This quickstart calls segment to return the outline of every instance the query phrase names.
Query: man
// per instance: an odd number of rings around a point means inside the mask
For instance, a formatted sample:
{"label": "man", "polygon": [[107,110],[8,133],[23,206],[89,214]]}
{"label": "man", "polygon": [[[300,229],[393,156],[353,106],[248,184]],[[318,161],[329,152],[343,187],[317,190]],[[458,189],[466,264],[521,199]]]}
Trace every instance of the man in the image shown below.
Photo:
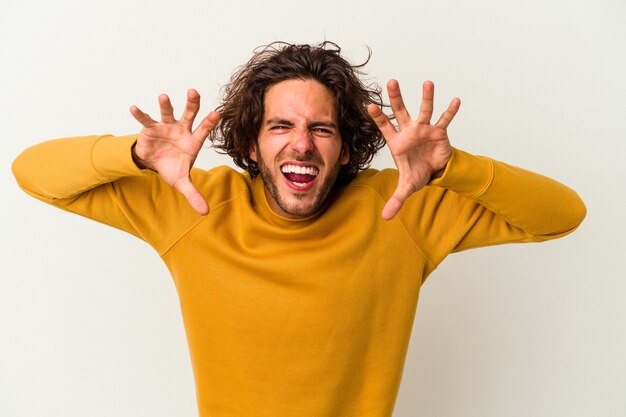
{"label": "man", "polygon": [[[403,102],[398,83],[390,80],[387,87],[398,130],[381,110],[380,92],[361,83],[359,68],[342,59],[338,46],[327,42],[317,46],[273,44],[259,52],[230,80],[222,105],[192,129],[201,102],[198,93],[190,89],[182,118],[176,121],[168,96],[159,96],[161,119],[159,123],[133,105],[130,112],[144,126],[139,135],[72,138],[47,142],[26,150],[12,166],[19,184],[29,194],[44,201],[132,233],[154,246],[168,267],[177,287],[190,350],[201,416],[390,416],[396,399],[421,283],[449,253],[479,246],[509,242],[536,242],[563,236],[574,230],[585,216],[585,207],[574,191],[550,179],[487,158],[474,156],[451,147],[446,131],[461,103],[455,98],[437,122],[432,123],[434,88],[431,82],[424,83],[422,104],[417,119],[411,118]],[[206,171],[191,168],[207,135],[218,149],[229,154],[245,173],[222,167]],[[378,171],[365,168],[386,141],[398,169]]]}

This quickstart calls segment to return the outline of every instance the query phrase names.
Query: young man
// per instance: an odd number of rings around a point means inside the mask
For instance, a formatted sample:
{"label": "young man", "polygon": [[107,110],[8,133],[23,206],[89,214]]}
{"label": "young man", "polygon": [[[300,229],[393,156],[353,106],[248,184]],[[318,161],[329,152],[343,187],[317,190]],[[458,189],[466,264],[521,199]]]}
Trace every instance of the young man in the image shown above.
{"label": "young man", "polygon": [[[449,253],[479,246],[509,242],[536,242],[564,236],[574,230],[585,216],[585,207],[574,191],[550,179],[483,157],[474,156],[451,147],[446,130],[461,105],[455,98],[436,123],[432,123],[434,86],[424,82],[422,103],[417,119],[412,119],[404,106],[397,81],[388,82],[389,95],[398,130],[381,110],[380,92],[361,83],[359,68],[344,61],[336,44],[324,43],[319,46],[274,44],[257,53],[229,82],[223,104],[192,129],[201,102],[198,93],[190,89],[183,117],[176,121],[168,96],[160,96],[160,123],[133,106],[130,113],[144,126],[140,134],[125,137],[97,136],[49,141],[26,150],[12,165],[19,184],[30,196],[129,232],[151,244],[169,268],[177,288],[190,349],[201,416],[390,416],[396,399],[421,284]],[[245,173],[222,167],[205,171],[191,168],[207,135],[218,149],[229,154]],[[386,141],[398,169],[378,171],[365,168]]]}

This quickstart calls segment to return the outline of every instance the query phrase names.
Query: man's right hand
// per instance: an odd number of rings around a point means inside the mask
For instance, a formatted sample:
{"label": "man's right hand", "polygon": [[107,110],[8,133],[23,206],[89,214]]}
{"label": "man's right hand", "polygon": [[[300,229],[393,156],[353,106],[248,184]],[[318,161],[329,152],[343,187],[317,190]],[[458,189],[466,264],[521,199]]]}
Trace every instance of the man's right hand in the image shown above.
{"label": "man's right hand", "polygon": [[191,182],[190,173],[192,167],[201,148],[209,133],[218,123],[220,116],[218,112],[210,112],[202,121],[196,129],[192,131],[192,125],[200,107],[200,95],[195,89],[189,89],[187,95],[187,103],[181,119],[176,120],[173,115],[173,108],[169,98],[166,94],[159,95],[159,101],[161,116],[161,121],[157,122],[134,105],[130,109],[132,116],[144,126],[132,151],[133,159],[139,168],[155,170],[164,180],[184,195],[190,204],[200,215],[207,215],[209,211],[208,203]]}

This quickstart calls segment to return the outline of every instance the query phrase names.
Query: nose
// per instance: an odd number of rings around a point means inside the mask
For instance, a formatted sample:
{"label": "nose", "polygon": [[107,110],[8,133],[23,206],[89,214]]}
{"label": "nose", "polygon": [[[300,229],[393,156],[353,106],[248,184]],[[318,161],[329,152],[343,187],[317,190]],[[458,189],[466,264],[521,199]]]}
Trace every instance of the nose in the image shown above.
{"label": "nose", "polygon": [[292,149],[300,153],[305,154],[311,151],[314,147],[312,137],[308,129],[295,129],[294,133],[294,137],[292,138],[291,145]]}

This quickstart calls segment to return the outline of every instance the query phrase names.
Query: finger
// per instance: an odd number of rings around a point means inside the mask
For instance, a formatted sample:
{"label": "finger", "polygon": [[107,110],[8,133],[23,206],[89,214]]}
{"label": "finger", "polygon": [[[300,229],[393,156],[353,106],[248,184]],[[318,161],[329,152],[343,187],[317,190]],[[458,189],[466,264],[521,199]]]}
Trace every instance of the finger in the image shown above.
{"label": "finger", "polygon": [[208,135],[215,127],[219,121],[220,117],[219,113],[215,111],[212,111],[204,118],[200,124],[192,134],[199,140],[204,141]]}
{"label": "finger", "polygon": [[407,110],[404,103],[401,93],[398,81],[391,79],[387,84],[388,93],[392,110],[400,128],[402,129],[411,119],[410,115]]}
{"label": "finger", "polygon": [[173,113],[173,108],[171,102],[169,98],[166,94],[161,94],[159,97],[159,101],[161,116],[161,121],[165,123],[174,123],[175,119]]}
{"label": "finger", "polygon": [[370,116],[374,121],[386,140],[389,140],[394,137],[397,133],[395,128],[387,116],[382,112],[381,108],[377,105],[373,103],[368,106],[367,110]]}
{"label": "finger", "polygon": [[208,204],[205,199],[202,195],[195,187],[192,183],[190,178],[188,177],[181,180],[174,184],[175,188],[184,195],[187,200],[194,210],[201,215],[207,215],[209,212],[209,208]]}
{"label": "finger", "polygon": [[417,119],[419,124],[430,124],[433,112],[434,92],[434,84],[430,81],[425,81],[423,84],[422,100],[420,108],[420,112]]}
{"label": "finger", "polygon": [[198,92],[194,89],[189,89],[187,93],[187,100],[185,109],[181,119],[181,122],[185,123],[190,129],[191,127],[200,107],[200,96]]}
{"label": "finger", "polygon": [[384,207],[382,213],[382,217],[386,220],[391,220],[400,210],[406,200],[412,193],[412,191],[398,185],[397,189],[387,202]]}
{"label": "finger", "polygon": [[134,105],[130,107],[130,112],[133,117],[140,123],[145,127],[149,127],[157,122],[153,120],[150,116],[142,111],[137,107]]}
{"label": "finger", "polygon": [[459,98],[454,98],[451,102],[448,108],[441,116],[435,125],[445,130],[449,125],[457,113],[460,107],[461,102]]}

